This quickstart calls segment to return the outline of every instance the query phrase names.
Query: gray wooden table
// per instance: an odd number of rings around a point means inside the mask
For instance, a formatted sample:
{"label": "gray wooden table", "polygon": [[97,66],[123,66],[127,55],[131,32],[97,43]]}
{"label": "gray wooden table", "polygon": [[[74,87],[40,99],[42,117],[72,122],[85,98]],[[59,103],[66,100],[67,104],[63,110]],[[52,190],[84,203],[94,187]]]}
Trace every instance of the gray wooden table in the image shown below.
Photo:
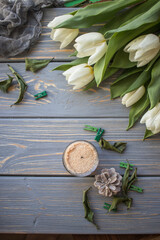
{"label": "gray wooden table", "polygon": [[[70,11],[70,9],[46,9],[43,20],[43,32],[38,43],[33,47],[27,55],[9,59],[0,58],[0,80],[4,79],[9,70],[7,66],[8,62],[23,76],[28,86],[23,103],[16,106],[10,107],[18,95],[18,89],[13,87],[8,94],[0,94],[0,220],[0,233],[97,233],[118,234],[153,233],[160,233],[160,147],[160,134],[142,142],[145,126],[138,123],[131,131],[125,131],[128,123],[129,110],[122,106],[120,99],[111,101],[109,87],[114,78],[106,82],[98,89],[93,89],[87,92],[79,91],[73,91],[59,71],[51,72],[54,67],[73,59],[69,56],[73,51],[72,45],[64,50],[59,50],[59,44],[52,41],[49,37],[50,31],[46,26],[54,17]],[[79,139],[91,141],[97,148],[99,153],[100,163],[96,173],[99,173],[102,168],[115,167],[117,171],[124,172],[119,166],[120,161],[127,159],[138,168],[139,180],[137,184],[145,189],[143,194],[131,192],[130,196],[134,199],[133,206],[128,212],[123,204],[117,213],[106,214],[102,203],[112,201],[97,194],[97,190],[93,187],[90,193],[91,206],[95,212],[95,220],[100,227],[99,231],[90,223],[85,220],[82,202],[82,191],[94,183],[94,176],[84,178],[72,177],[65,170],[62,163],[62,154],[66,146],[71,142]],[[107,151],[102,151],[94,140],[94,133],[82,130],[85,124],[101,127],[106,130],[104,137],[110,141],[127,141],[127,148],[124,154]],[[24,56],[40,59],[56,57],[47,67],[36,74],[25,71]],[[35,102],[33,95],[47,89],[48,97]]]}

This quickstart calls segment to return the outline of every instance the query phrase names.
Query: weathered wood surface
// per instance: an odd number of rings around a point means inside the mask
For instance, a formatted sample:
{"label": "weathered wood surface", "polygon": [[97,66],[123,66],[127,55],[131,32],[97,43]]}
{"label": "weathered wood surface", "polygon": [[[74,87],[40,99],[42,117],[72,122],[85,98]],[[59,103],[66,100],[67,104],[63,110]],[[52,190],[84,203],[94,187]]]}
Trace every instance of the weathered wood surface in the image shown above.
{"label": "weathered wood surface", "polygon": [[133,234],[127,235],[123,234],[119,235],[114,234],[110,235],[104,234],[99,235],[95,234],[11,234],[0,234],[0,238],[1,238],[4,240],[9,240],[10,238],[13,240],[158,240],[160,239],[159,235],[151,234],[153,235],[143,234]]}
{"label": "weathered wood surface", "polygon": [[[26,54],[10,59],[0,58],[0,80],[4,80],[9,71],[7,65],[8,61],[23,76],[29,87],[22,103],[16,106],[9,107],[18,98],[18,88],[11,87],[9,94],[0,94],[0,213],[0,232],[15,233],[100,233],[125,233],[159,233],[160,219],[160,179],[159,146],[160,140],[158,135],[144,142],[142,140],[145,126],[138,124],[131,130],[126,132],[129,110],[122,106],[120,98],[114,101],[110,101],[110,84],[116,77],[111,78],[98,89],[93,89],[87,92],[79,90],[75,92],[68,85],[60,71],[50,72],[53,68],[65,62],[74,59],[68,56],[73,52],[72,44],[64,50],[59,50],[59,43],[52,41],[49,37],[50,31],[46,26],[53,18],[71,11],[71,9],[46,9],[42,23],[43,29],[40,41]],[[89,140],[98,148],[100,161],[97,173],[104,167],[114,167],[122,173],[124,171],[118,167],[120,161],[127,159],[138,167],[139,183],[145,190],[143,194],[133,193],[134,203],[132,209],[128,212],[123,205],[117,213],[106,214],[103,208],[104,198],[98,195],[95,189],[91,192],[91,205],[96,213],[96,220],[102,230],[98,231],[83,218],[82,191],[93,183],[93,178],[80,178],[70,177],[62,165],[62,154],[66,146],[72,141],[81,139]],[[83,131],[85,123],[106,129],[105,138],[112,142],[117,141],[128,141],[126,152],[122,155],[114,152],[102,150],[94,140],[94,133]],[[25,71],[24,58],[27,56],[33,58],[44,59],[54,57],[56,58],[44,69],[35,74]],[[34,94],[47,89],[48,97],[35,102]],[[82,29],[81,33],[87,31]],[[26,177],[31,175],[36,177]]]}
{"label": "weathered wood surface", "polygon": [[144,187],[144,194],[140,194],[133,192],[129,195],[134,198],[133,207],[129,210],[127,210],[125,205],[121,205],[118,212],[107,214],[106,210],[102,208],[105,201],[110,202],[110,199],[105,199],[104,197],[97,194],[97,190],[93,187],[89,194],[90,204],[95,212],[95,220],[101,229],[98,230],[84,218],[84,211],[82,201],[82,191],[94,183],[94,178],[61,178],[45,177],[47,178],[33,177],[28,178],[26,177],[0,177],[0,231],[9,233],[15,231],[18,233],[79,233],[83,234],[92,233],[122,234],[127,232],[128,233],[160,233],[160,203],[159,199],[160,191],[160,178],[152,177],[139,178],[138,186]]}
{"label": "weathered wood surface", "polygon": [[[55,67],[64,63],[50,63],[47,67],[35,74],[29,71],[25,71],[25,63],[12,63],[11,66],[15,68],[24,78],[28,86],[23,102],[17,105],[10,107],[16,100],[18,96],[19,92],[18,87],[12,87],[8,94],[0,92],[0,117],[128,117],[129,110],[121,104],[121,100],[117,99],[113,101],[110,100],[110,83],[117,78],[116,76],[103,83],[101,87],[99,88],[87,91],[86,92],[82,90],[73,91],[71,86],[68,85],[61,71],[50,71]],[[6,79],[6,73],[11,74],[6,63],[0,63],[0,80]],[[48,96],[37,101],[35,100],[34,95],[42,91],[46,89]],[[17,84],[15,80],[15,85]]]}
{"label": "weathered wood surface", "polygon": [[[75,10],[73,7],[73,9],[65,8],[56,8],[58,9],[52,8],[48,8],[50,9],[45,9],[44,14],[42,21],[42,33],[38,42],[30,48],[30,50],[18,56],[7,59],[0,57],[0,62],[17,61],[24,61],[24,58],[27,57],[40,59],[53,58],[54,56],[54,61],[62,61],[65,59],[67,62],[75,58],[73,57],[69,57],[75,50],[73,47],[73,42],[64,49],[60,49],[60,43],[58,42],[53,42],[53,41],[50,37],[51,28],[50,30],[47,26],[47,24],[51,21],[52,21],[54,17],[61,15],[66,14]],[[80,29],[80,34],[82,34],[86,32],[87,31],[95,31],[95,29],[97,29],[102,25],[97,25],[99,26],[92,27],[86,30],[87,29]]]}
{"label": "weathered wood surface", "polygon": [[[20,119],[0,119],[0,150],[1,154],[0,159],[0,174],[37,175],[68,175],[67,171],[64,168],[62,162],[62,155],[64,150],[69,143],[76,140],[87,140],[93,143],[98,150],[100,162],[97,173],[103,168],[107,167],[116,167],[117,171],[125,172],[119,168],[120,161],[124,161],[127,159],[138,167],[138,175],[159,175],[160,171],[160,167],[159,154],[160,156],[159,140],[160,140],[158,135],[149,140],[142,141],[144,130],[144,126],[138,123],[135,128],[134,128],[129,131],[125,131],[128,120],[124,119],[47,119]],[[103,128],[106,130],[104,138],[112,142],[117,141],[123,141],[127,142],[127,147],[125,152],[121,154],[110,151],[102,150],[94,139],[96,133],[83,130],[85,124]]]}

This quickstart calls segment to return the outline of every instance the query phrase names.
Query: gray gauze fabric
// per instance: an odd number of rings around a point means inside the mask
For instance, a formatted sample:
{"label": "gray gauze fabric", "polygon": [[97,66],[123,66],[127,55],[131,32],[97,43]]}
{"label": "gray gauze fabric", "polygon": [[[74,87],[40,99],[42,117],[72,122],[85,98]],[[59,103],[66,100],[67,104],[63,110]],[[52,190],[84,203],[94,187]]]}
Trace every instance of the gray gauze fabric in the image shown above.
{"label": "gray gauze fabric", "polygon": [[63,3],[57,0],[17,0],[13,1],[9,0],[0,0],[0,56],[7,57],[12,57],[17,55],[21,53],[35,43],[39,37],[41,32],[41,24],[40,22],[42,18],[43,13],[42,8],[48,6],[52,5],[54,7],[60,7]]}

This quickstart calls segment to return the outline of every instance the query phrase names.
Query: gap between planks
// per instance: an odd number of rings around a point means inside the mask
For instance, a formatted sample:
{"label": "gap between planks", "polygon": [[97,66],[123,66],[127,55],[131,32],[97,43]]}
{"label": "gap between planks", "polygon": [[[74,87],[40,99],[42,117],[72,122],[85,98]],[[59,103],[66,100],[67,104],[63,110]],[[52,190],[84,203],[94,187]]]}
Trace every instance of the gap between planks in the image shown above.
{"label": "gap between planks", "polygon": [[[42,174],[36,175],[38,174],[34,175],[33,174],[29,175],[31,174],[26,175],[28,174],[23,175],[17,174],[0,174],[0,178],[11,178],[15,177],[20,178],[35,178],[33,179],[40,178],[51,178],[49,179],[54,178],[69,178],[67,179],[72,178],[87,179],[92,178],[92,180],[95,176],[94,175],[90,175],[85,177],[78,177],[71,175],[46,175],[48,174],[44,175]],[[137,174],[137,176],[139,179],[142,178],[160,178],[160,175],[147,175]],[[128,175],[130,176],[133,174]],[[122,175],[123,177],[123,174]]]}
{"label": "gap between planks", "polygon": [[[11,59],[3,59],[5,60],[0,59],[0,63],[7,63],[5,64],[10,63],[25,63],[25,58],[21,58],[23,59],[15,59],[17,60]],[[59,59],[54,59],[49,62],[52,62],[57,63],[62,62],[69,63],[78,58],[66,59],[61,58]],[[50,57],[41,57],[43,58],[39,57],[25,57],[30,59],[41,60],[50,59]]]}
{"label": "gap between planks", "polygon": [[69,117],[71,116],[68,117],[64,116],[66,117],[60,116],[53,117],[47,116],[43,117],[39,116],[13,116],[14,117],[10,116],[0,116],[0,119],[43,119],[41,120],[46,119],[71,119],[69,120],[76,119],[82,120],[85,119],[94,119],[92,120],[97,119],[127,119],[130,117],[127,117],[123,116],[125,117],[119,116],[107,117],[103,116],[97,117],[96,116],[92,117],[87,116],[85,117],[81,116],[81,117],[76,116],[74,117]]}

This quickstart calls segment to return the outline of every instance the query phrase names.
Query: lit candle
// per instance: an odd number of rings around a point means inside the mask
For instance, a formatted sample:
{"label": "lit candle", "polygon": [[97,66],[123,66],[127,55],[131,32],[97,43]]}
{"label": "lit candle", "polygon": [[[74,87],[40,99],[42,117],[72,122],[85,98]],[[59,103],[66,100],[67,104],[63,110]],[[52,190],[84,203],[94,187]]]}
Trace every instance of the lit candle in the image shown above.
{"label": "lit candle", "polygon": [[83,177],[91,174],[97,167],[99,162],[98,155],[96,148],[90,143],[89,142],[80,140],[81,141],[76,141],[72,143],[68,146],[64,152],[63,157],[63,161],[64,165],[68,172],[69,172],[73,175],[79,176]]}

